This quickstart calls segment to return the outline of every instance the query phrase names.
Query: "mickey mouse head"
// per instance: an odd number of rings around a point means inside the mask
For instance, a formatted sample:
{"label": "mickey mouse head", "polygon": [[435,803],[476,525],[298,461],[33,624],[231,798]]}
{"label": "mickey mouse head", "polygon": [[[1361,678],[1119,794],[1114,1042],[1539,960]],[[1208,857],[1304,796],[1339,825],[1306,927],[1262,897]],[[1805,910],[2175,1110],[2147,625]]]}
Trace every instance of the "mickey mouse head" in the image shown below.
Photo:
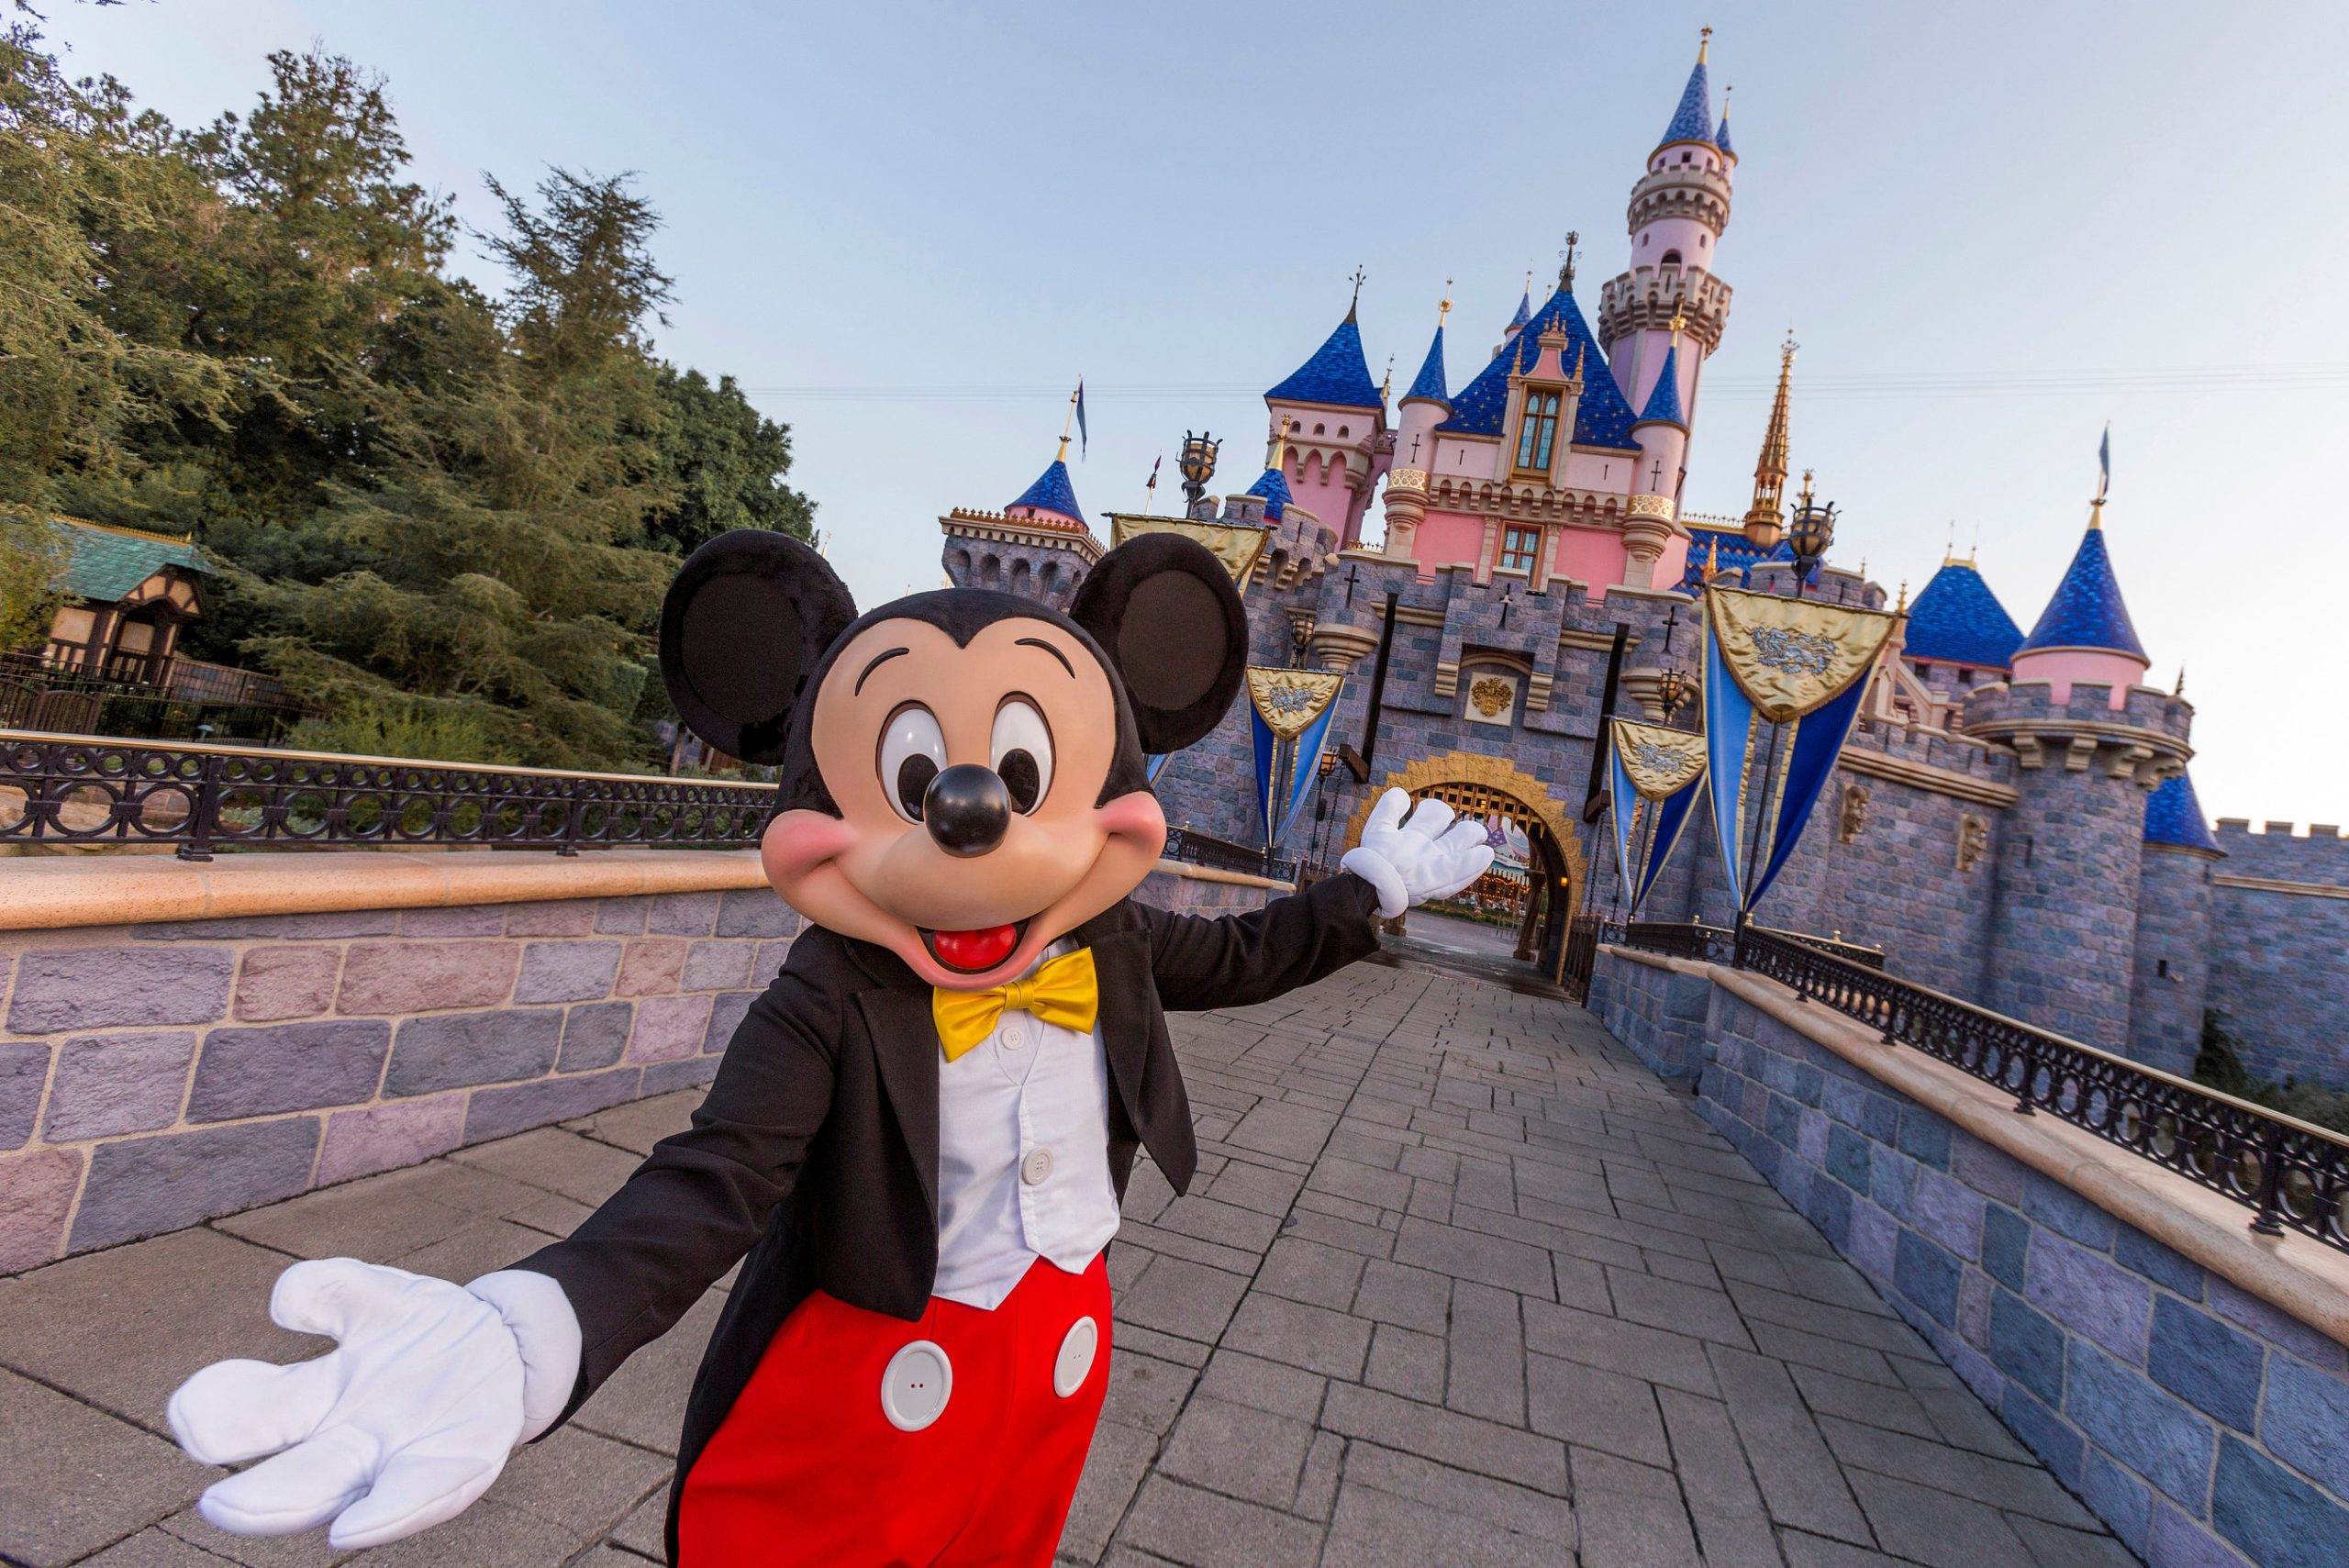
{"label": "mickey mouse head", "polygon": [[1146,535],[1108,552],[1092,569],[1066,611],[993,590],[951,589],[914,595],[858,617],[847,588],[818,553],[785,535],[741,529],[711,540],[685,562],[663,605],[660,663],[672,700],[690,729],[718,751],[782,767],[781,806],[762,841],[768,880],[805,917],[837,932],[888,947],[932,985],[978,990],[1017,976],[1060,936],[1132,893],[1163,853],[1166,822],[1147,782],[1145,756],[1185,749],[1215,728],[1242,681],[1248,644],[1244,609],[1226,571],[1204,547],[1174,534]]}

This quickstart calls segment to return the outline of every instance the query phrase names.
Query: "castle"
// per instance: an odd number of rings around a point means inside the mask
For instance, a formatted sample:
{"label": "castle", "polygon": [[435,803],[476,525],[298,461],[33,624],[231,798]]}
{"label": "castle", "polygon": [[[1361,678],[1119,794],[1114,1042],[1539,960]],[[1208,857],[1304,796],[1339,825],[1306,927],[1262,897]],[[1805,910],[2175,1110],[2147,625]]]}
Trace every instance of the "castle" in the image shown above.
{"label": "castle", "polygon": [[[1715,268],[1739,162],[1726,117],[1714,121],[1703,45],[1677,104],[1630,193],[1628,266],[1598,290],[1595,328],[1576,298],[1573,246],[1546,299],[1527,298],[1456,390],[1445,302],[1419,367],[1397,402],[1371,377],[1353,308],[1300,366],[1264,393],[1273,431],[1263,473],[1240,495],[1193,494],[1178,527],[1260,548],[1243,583],[1256,664],[1348,672],[1331,736],[1369,754],[1369,780],[1327,773],[1278,845],[1281,854],[1333,862],[1390,784],[1515,825],[1530,851],[1521,956],[1554,964],[1568,914],[1614,904],[1617,874],[1583,808],[1599,782],[1593,753],[1612,679],[1620,714],[1663,721],[1666,690],[1699,664],[1695,598],[1706,581],[1790,594],[1798,570],[1787,534],[1793,342],[1785,345],[1748,511],[1740,518],[1692,517],[1679,508],[1708,361],[1725,331],[1732,291]],[[1950,558],[1915,600],[1886,651],[1853,737],[1793,859],[1755,914],[1768,923],[1883,947],[1893,973],[2172,1072],[2190,1070],[2207,1007],[2218,1009],[2257,1073],[2349,1084],[2349,842],[2337,828],[2206,821],[2187,774],[2193,706],[2152,684],[2113,565],[2099,502],[2070,566],[2027,636],[1969,559]],[[1075,498],[1063,454],[1001,513],[957,510],[941,519],[949,578],[1063,603],[1101,550]],[[1240,843],[1261,843],[1249,715],[1238,705],[1214,736],[1168,762],[1156,785],[1171,821]],[[1640,912],[1644,919],[1728,921],[1731,904],[1710,831],[1696,828]],[[1889,595],[1859,574],[1822,562],[1799,588],[1814,597],[1884,609]],[[1375,744],[1364,728],[1381,641],[1389,643]],[[1112,512],[1113,530],[1169,522]],[[1373,502],[1382,507],[1383,539],[1364,540]]]}

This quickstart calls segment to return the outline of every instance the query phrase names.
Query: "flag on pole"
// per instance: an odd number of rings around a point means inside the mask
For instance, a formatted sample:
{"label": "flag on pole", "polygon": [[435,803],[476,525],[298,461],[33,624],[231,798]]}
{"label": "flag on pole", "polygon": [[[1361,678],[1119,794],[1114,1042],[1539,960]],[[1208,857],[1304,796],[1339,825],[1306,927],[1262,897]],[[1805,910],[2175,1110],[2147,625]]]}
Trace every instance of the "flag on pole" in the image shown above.
{"label": "flag on pole", "polygon": [[2107,498],[2110,480],[2110,425],[2108,421],[2099,447],[2099,462],[2100,474],[2099,486],[2097,501],[2100,504]]}
{"label": "flag on pole", "polygon": [[1081,377],[1074,395],[1075,416],[1080,439],[1080,452],[1081,460],[1085,454],[1087,442],[1086,421],[1083,381]]}

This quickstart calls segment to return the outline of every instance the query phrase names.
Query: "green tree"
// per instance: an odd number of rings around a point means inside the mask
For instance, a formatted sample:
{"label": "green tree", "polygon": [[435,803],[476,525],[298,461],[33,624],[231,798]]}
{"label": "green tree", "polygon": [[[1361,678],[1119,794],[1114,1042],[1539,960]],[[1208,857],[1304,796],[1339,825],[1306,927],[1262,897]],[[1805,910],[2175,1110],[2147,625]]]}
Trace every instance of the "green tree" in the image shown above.
{"label": "green tree", "polygon": [[812,539],[814,503],[784,482],[793,458],[788,428],[763,417],[747,401],[730,374],[713,385],[697,371],[678,372],[663,364],[659,386],[668,414],[661,442],[662,455],[677,492],[674,502],[648,518],[649,530],[682,552],[688,552],[718,533],[740,528],[764,528]]}
{"label": "green tree", "polygon": [[64,601],[61,584],[69,552],[56,529],[19,508],[0,507],[0,654],[39,646],[53,623],[56,612]]}

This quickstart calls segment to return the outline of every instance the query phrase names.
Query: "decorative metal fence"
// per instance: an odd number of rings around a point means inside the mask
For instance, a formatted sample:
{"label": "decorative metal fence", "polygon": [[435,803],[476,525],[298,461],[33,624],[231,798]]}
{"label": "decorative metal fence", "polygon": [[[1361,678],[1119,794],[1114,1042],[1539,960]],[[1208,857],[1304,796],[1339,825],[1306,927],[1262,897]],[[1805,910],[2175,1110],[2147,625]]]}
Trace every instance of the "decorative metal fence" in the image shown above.
{"label": "decorative metal fence", "polygon": [[173,844],[184,859],[206,860],[217,848],[244,846],[464,844],[497,848],[551,849],[568,856],[585,847],[742,848],[756,844],[774,805],[775,787],[766,784],[286,751],[253,751],[198,743],[106,740],[65,734],[0,731],[0,842]]}
{"label": "decorative metal fence", "polygon": [[1886,974],[1878,952],[1872,965],[1817,939],[1751,926],[1734,934],[1717,929],[1636,922],[1622,932],[1625,945],[1727,962],[1792,986],[1798,1000],[1816,1002],[1880,1029],[1884,1042],[1909,1045],[2014,1095],[2018,1114],[2046,1113],[2149,1159],[2254,1211],[2250,1229],[2266,1235],[2294,1229],[2332,1247],[2349,1251],[2349,1141],[2310,1124]]}
{"label": "decorative metal fence", "polygon": [[1297,876],[1297,861],[1293,857],[1275,857],[1264,849],[1248,847],[1185,828],[1175,828],[1169,829],[1163,857],[1190,864],[1295,883]]}

